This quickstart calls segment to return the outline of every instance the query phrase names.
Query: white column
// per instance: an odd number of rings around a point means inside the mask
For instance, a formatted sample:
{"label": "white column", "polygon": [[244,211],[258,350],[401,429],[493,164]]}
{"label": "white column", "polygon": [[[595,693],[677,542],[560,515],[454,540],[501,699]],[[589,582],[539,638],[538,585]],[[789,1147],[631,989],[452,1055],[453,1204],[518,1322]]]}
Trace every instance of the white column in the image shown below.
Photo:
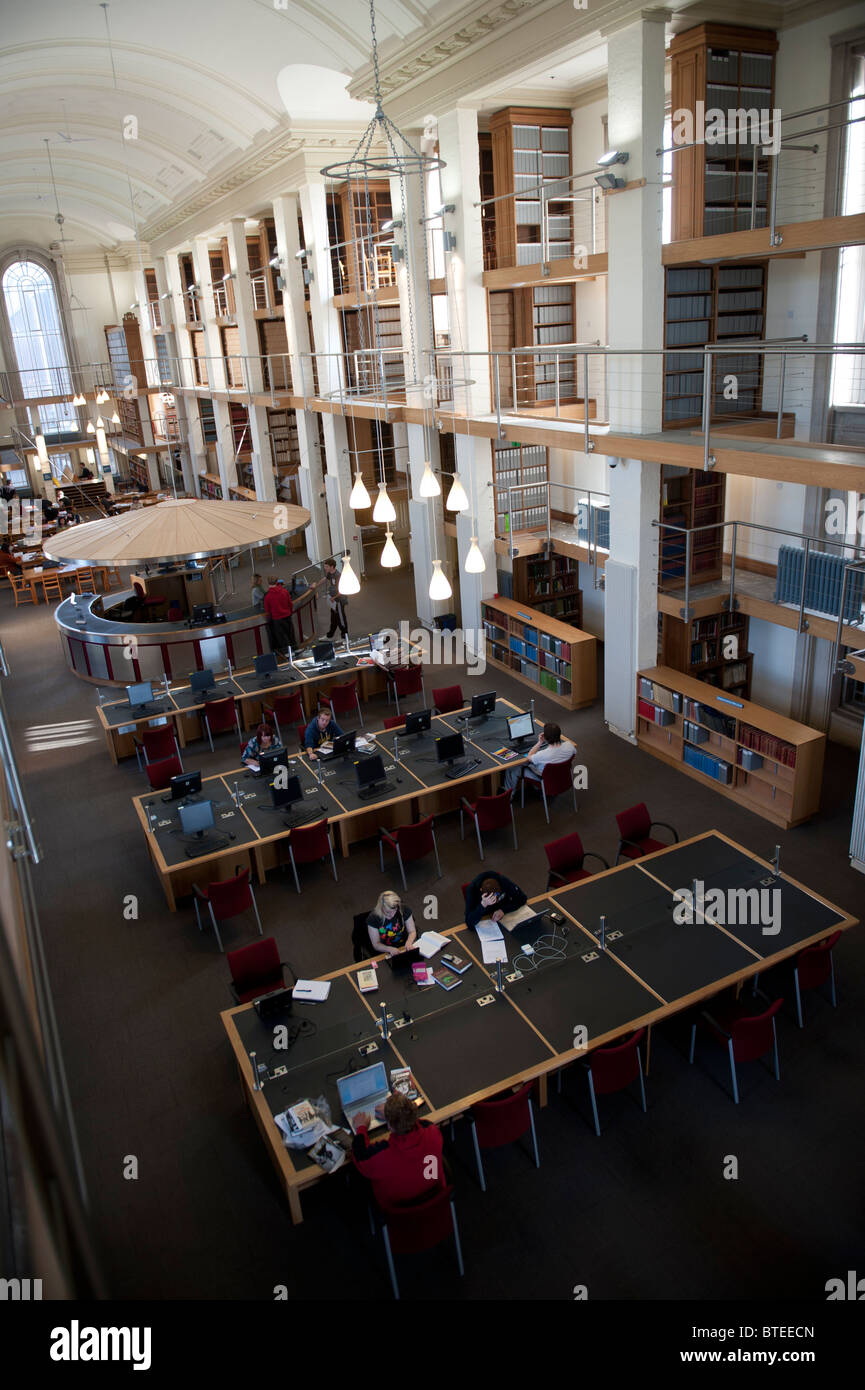
{"label": "white column", "polygon": [[[458,529],[459,576],[461,599],[461,623],[465,630],[481,627],[480,603],[483,598],[490,597],[497,591],[497,557],[495,551],[495,514],[491,441],[487,438],[472,437],[460,434],[455,438],[455,459],[471,504],[471,511],[462,514]],[[479,548],[485,561],[485,570],[477,576],[469,575],[464,569],[472,535],[477,535]]]}
{"label": "white column", "polygon": [[[483,251],[481,209],[472,205],[480,200],[477,115],[475,111],[459,108],[440,118],[438,124],[439,153],[447,165],[441,172],[442,203],[455,205],[455,213],[445,215],[445,226],[456,237],[456,247],[447,256],[447,285],[451,347],[487,354],[489,350],[487,314],[487,293],[483,283]],[[469,357],[454,364],[454,377],[460,380],[470,377],[474,384],[465,392],[457,389],[457,403],[463,409],[467,400],[475,414],[487,413],[490,408],[490,384],[489,363],[486,357]]]}
{"label": "white column", "polygon": [[219,326],[214,323],[215,310],[209,256],[209,244],[207,238],[195,238],[192,243],[192,251],[196,282],[199,288],[199,311],[202,317],[207,347],[207,375],[211,391],[225,392],[227,388],[222,342]]}
{"label": "white column", "polygon": [[244,379],[251,393],[262,393],[263,383],[257,322],[255,318],[246,241],[245,218],[232,218],[228,225],[228,244],[229,268],[234,277],[231,282],[234,298],[236,320],[242,355],[244,359]]}

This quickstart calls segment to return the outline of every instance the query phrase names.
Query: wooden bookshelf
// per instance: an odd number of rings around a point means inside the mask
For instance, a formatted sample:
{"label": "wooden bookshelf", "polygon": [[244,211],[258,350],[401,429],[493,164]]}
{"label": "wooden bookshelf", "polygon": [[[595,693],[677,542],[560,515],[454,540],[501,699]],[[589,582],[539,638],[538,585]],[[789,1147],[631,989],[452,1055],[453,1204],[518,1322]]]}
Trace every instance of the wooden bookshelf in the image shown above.
{"label": "wooden bookshelf", "polygon": [[[750,695],[753,655],[747,651],[749,622],[748,616],[739,612],[718,611],[694,619],[688,624],[666,613],[661,614],[661,664],[690,675],[729,693],[738,699],[749,699]],[[731,650],[730,638],[736,639]],[[729,656],[724,655],[725,651],[731,651]]]}
{"label": "wooden bookshelf", "polygon": [[199,476],[199,491],[202,498],[221,500],[223,496],[221,480],[218,474],[204,473]]}
{"label": "wooden bookshelf", "polygon": [[[548,450],[543,446],[514,443],[493,442],[493,475],[496,518],[496,534],[502,536],[518,531],[546,530],[549,474]],[[519,484],[529,484],[534,486],[523,487],[509,495],[508,488]]]}
{"label": "wooden bookshelf", "polygon": [[[768,264],[765,260],[704,267],[668,267],[665,276],[665,347],[663,416],[665,428],[689,427],[702,422],[704,378],[704,346],[762,341],[765,334],[765,311]],[[741,418],[759,418],[762,413],[762,359],[751,354],[737,353],[734,346],[714,356],[711,396],[711,420],[717,422]],[[726,388],[730,377],[735,377],[735,396]]]}
{"label": "wooden bookshelf", "polygon": [[597,665],[596,640],[592,635],[512,600],[497,598],[482,603],[482,618],[486,635],[488,664],[505,671],[535,688],[546,697],[568,709],[583,708],[593,703],[597,694]]}
{"label": "wooden bookshelf", "polygon": [[786,830],[812,817],[819,809],[826,739],[822,733],[747,701],[723,695],[716,688],[663,665],[637,673],[635,727],[638,746],[689,776]]}
{"label": "wooden bookshelf", "polygon": [[572,112],[566,109],[509,107],[494,113],[490,121],[495,195],[514,194],[495,205],[495,247],[497,268],[536,264],[542,262],[541,193],[536,186],[542,183],[547,205],[547,260],[570,256],[572,237],[572,204],[565,200],[570,196],[571,140]]}
{"label": "wooden bookshelf", "polygon": [[[686,528],[703,525],[715,529],[693,532],[689,578],[693,584],[720,580],[723,570],[723,529],[716,525],[724,520],[725,494],[725,475],[692,470],[671,465],[662,465],[660,520],[664,523]],[[684,586],[686,566],[686,536],[678,532],[660,530],[659,587],[668,590]]]}
{"label": "wooden bookshelf", "polygon": [[582,595],[579,582],[577,561],[566,555],[552,554],[548,556],[515,557],[513,569],[514,599],[560,621],[579,628],[582,622]]}
{"label": "wooden bookshelf", "polygon": [[132,313],[126,313],[121,325],[106,325],[104,329],[109,360],[112,370],[113,389],[123,434],[142,444],[143,435],[137,397],[128,400],[123,394],[124,389],[130,386],[135,389],[145,386],[147,381],[138,319]]}

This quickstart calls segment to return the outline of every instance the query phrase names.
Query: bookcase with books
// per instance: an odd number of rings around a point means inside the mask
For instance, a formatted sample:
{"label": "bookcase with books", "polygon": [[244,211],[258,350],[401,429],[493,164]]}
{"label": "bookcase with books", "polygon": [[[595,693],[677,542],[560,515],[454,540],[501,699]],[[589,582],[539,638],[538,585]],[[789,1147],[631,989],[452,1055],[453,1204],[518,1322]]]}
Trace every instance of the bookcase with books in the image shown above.
{"label": "bookcase with books", "polygon": [[493,475],[496,517],[496,534],[503,537],[510,532],[547,529],[549,468],[547,447],[525,445],[514,442],[493,442]]}
{"label": "bookcase with books", "polygon": [[731,344],[730,351],[713,355],[713,380],[711,386],[711,420],[716,421],[738,418],[762,418],[762,357],[751,353],[735,353],[735,344],[762,341],[765,331],[765,305],[768,264],[764,261],[712,266],[671,267],[666,270],[665,304],[664,427],[671,428],[695,426],[703,419],[704,347]]}
{"label": "bookcase with books", "polygon": [[635,727],[639,747],[786,830],[812,817],[819,810],[826,737],[822,733],[750,702],[723,695],[715,687],[662,666],[637,673]]}
{"label": "bookcase with books", "polygon": [[592,635],[512,600],[496,597],[482,603],[482,619],[486,635],[488,664],[501,669],[535,687],[545,696],[569,709],[581,708],[592,704],[597,694],[597,664],[596,639]]}
{"label": "bookcase with books", "polygon": [[[716,475],[665,464],[662,468],[660,520],[666,525],[687,528],[703,526],[711,529],[694,531],[691,542],[690,581],[700,583],[718,580],[722,577],[723,555],[723,528],[718,524],[724,521],[725,497],[725,474]],[[662,527],[660,536],[659,585],[662,589],[676,589],[684,586],[686,569],[687,548],[686,537],[681,531],[666,530]]]}
{"label": "bookcase with books", "polygon": [[548,556],[516,557],[514,561],[514,596],[517,601],[579,628],[582,621],[582,594],[579,586],[577,562],[569,556],[553,554]]}
{"label": "bookcase with books", "polygon": [[738,612],[719,611],[694,618],[689,625],[667,613],[662,614],[661,637],[661,663],[744,699],[750,698],[750,691],[753,655],[747,651],[749,618]]}

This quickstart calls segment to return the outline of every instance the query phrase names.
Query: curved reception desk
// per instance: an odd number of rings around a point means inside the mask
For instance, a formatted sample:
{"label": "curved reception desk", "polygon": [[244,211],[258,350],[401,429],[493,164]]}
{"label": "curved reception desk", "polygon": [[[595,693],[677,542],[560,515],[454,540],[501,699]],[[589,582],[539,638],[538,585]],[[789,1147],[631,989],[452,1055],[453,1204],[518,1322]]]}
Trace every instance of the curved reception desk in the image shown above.
{"label": "curved reception desk", "polygon": [[85,596],[63,600],[54,612],[66,661],[71,671],[82,679],[105,684],[125,685],[137,681],[160,680],[165,676],[176,681],[186,679],[191,671],[208,667],[222,671],[229,661],[233,668],[251,666],[255,656],[269,651],[264,612],[252,607],[230,613],[226,620],[205,626],[165,622],[139,623],[120,618],[119,613],[134,596],[132,592]]}

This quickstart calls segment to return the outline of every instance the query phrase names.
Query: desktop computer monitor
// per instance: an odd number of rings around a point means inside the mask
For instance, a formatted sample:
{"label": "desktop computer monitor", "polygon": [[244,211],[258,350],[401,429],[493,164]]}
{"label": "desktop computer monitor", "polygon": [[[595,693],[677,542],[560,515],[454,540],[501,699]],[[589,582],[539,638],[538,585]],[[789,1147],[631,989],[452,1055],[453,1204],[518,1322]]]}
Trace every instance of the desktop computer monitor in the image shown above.
{"label": "desktop computer monitor", "polygon": [[355,768],[359,792],[377,785],[377,783],[386,781],[383,762],[381,755],[373,755],[355,763]]}
{"label": "desktop computer monitor", "polygon": [[195,835],[200,839],[204,837],[204,832],[214,826],[213,804],[210,800],[200,802],[179,806],[179,812],[183,834],[191,836]]}
{"label": "desktop computer monitor", "polygon": [[436,738],[436,754],[439,762],[451,764],[464,757],[464,741],[461,733],[454,733]]}
{"label": "desktop computer monitor", "polygon": [[134,707],[147,705],[153,698],[153,689],[152,682],[141,682],[127,686],[127,694],[129,705]]}
{"label": "desktop computer monitor", "polygon": [[278,660],[274,652],[264,654],[254,657],[254,668],[257,675],[261,677],[266,677],[278,670]]}
{"label": "desktop computer monitor", "polygon": [[195,623],[206,623],[215,621],[215,606],[212,602],[194,605],[192,613],[192,621]]}
{"label": "desktop computer monitor", "polygon": [[261,775],[265,777],[272,776],[277,766],[288,767],[288,752],[282,747],[260,752],[258,762]]}
{"label": "desktop computer monitor", "polygon": [[303,799],[303,794],[298,776],[288,777],[284,787],[272,783],[270,788],[273,805],[282,809],[289,808]]}
{"label": "desktop computer monitor", "polygon": [[202,775],[200,771],[195,771],[178,774],[170,778],[170,800],[179,800],[188,798],[201,791],[202,783]]}
{"label": "desktop computer monitor", "polygon": [[207,691],[215,685],[215,676],[212,669],[206,668],[205,669],[191,673],[189,678],[190,684],[190,688],[195,691]]}
{"label": "desktop computer monitor", "polygon": [[386,633],[381,632],[370,634],[370,651],[383,651],[386,647],[388,642],[388,638]]}
{"label": "desktop computer monitor", "polygon": [[317,664],[325,663],[334,660],[334,645],[332,641],[326,640],[313,644],[312,651],[313,662]]}
{"label": "desktop computer monitor", "polygon": [[496,700],[496,691],[472,696],[471,703],[470,717],[476,717],[485,718],[495,712]]}
{"label": "desktop computer monitor", "polygon": [[431,727],[432,709],[423,709],[423,710],[411,712],[406,715],[405,726],[405,735],[413,734],[418,735],[425,731],[429,731]]}
{"label": "desktop computer monitor", "polygon": [[355,751],[355,743],[357,735],[357,731],[350,731],[334,738],[332,748],[332,757],[340,756],[344,757]]}
{"label": "desktop computer monitor", "polygon": [[534,734],[534,721],[531,713],[527,712],[512,716],[507,718],[508,736],[511,741],[524,741]]}

